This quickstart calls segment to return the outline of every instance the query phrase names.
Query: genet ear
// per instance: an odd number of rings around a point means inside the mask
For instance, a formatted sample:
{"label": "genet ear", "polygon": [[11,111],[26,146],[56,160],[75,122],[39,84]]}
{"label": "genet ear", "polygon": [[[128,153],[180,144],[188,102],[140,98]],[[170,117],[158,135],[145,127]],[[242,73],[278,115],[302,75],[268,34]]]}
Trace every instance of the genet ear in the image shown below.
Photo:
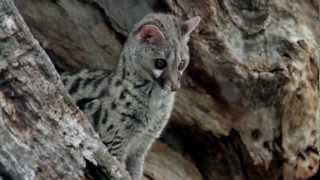
{"label": "genet ear", "polygon": [[193,17],[188,20],[185,21],[182,26],[182,30],[185,36],[186,35],[190,35],[195,29],[199,24],[201,20],[201,17],[199,16],[195,16],[197,17]]}
{"label": "genet ear", "polygon": [[138,39],[142,41],[143,42],[153,44],[160,44],[165,38],[163,34],[159,28],[157,26],[148,24],[147,25],[143,25],[140,29],[137,34]]}

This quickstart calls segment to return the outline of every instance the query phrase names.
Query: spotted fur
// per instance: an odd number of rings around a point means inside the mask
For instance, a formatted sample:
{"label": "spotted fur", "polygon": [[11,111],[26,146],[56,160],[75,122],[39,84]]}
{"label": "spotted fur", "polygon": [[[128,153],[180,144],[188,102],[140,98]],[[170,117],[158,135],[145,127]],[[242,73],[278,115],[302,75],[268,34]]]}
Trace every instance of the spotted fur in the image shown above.
{"label": "spotted fur", "polygon": [[[185,21],[172,15],[160,14],[150,14],[141,20],[134,28],[130,34],[127,41],[124,46],[119,62],[115,70],[111,73],[104,70],[95,70],[97,71],[84,70],[75,74],[63,75],[63,81],[66,88],[73,98],[76,103],[85,113],[91,120],[93,125],[110,152],[114,156],[125,165],[133,180],[140,180],[142,175],[144,158],[146,153],[155,139],[159,136],[167,123],[173,107],[175,91],[180,84],[180,78],[189,63],[189,50],[187,45],[190,34],[198,24],[200,19],[198,17]],[[160,70],[155,68],[155,59],[164,59],[166,62],[166,67]],[[180,63],[184,60],[184,64]]]}

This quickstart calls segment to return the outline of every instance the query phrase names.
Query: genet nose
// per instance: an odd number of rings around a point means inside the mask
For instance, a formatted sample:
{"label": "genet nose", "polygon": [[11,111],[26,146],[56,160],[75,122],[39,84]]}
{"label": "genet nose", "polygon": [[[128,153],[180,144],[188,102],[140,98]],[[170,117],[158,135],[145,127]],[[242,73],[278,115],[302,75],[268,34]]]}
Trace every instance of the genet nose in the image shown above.
{"label": "genet nose", "polygon": [[169,89],[171,91],[176,91],[180,88],[180,84],[181,83],[177,82],[171,80],[169,80],[165,83],[167,84],[165,85],[167,89]]}

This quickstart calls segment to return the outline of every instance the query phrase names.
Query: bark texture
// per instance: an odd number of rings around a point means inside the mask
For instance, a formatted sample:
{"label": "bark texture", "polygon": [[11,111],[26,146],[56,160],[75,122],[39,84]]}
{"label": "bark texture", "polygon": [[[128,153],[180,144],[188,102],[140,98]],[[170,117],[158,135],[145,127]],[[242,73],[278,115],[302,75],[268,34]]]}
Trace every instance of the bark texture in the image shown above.
{"label": "bark texture", "polygon": [[[234,179],[308,179],[315,175],[319,168],[319,151],[317,143],[319,124],[317,115],[319,107],[318,92],[319,76],[320,4],[317,0],[296,1],[290,0],[247,0],[243,1],[233,0],[166,0],[162,1],[150,0],[55,0],[14,0],[32,32],[57,66],[62,70],[70,71],[85,67],[95,68],[100,67],[113,68],[117,61],[121,46],[134,23],[149,12],[167,12],[186,17],[197,15],[202,17],[201,26],[193,36],[191,44],[192,62],[188,70],[183,89],[179,92],[171,122],[163,136],[148,157],[144,178],[153,180],[168,179],[172,180],[189,179],[229,180]],[[171,161],[175,166],[169,165]]]}
{"label": "bark texture", "polygon": [[80,180],[92,179],[99,175],[101,179],[117,179],[129,180],[127,173],[123,170],[119,163],[111,156],[92,128],[89,122],[72,102],[69,96],[64,92],[62,83],[59,76],[49,58],[33,37],[19,14],[12,1],[8,0],[2,0],[0,3],[0,140],[1,144],[0,149],[0,179],[11,180],[55,179]]}

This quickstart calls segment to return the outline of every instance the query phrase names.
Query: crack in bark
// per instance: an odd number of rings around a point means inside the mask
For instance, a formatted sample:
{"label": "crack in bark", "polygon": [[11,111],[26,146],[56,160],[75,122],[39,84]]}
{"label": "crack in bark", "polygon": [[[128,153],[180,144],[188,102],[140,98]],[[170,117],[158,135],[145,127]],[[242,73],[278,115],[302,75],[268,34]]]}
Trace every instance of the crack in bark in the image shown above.
{"label": "crack in bark", "polygon": [[[80,2],[85,3],[89,5],[90,5],[98,10],[104,19],[106,24],[115,34],[118,41],[122,44],[125,42],[127,33],[123,33],[127,31],[124,29],[119,25],[113,25],[117,22],[113,22],[107,14],[105,8],[103,8],[99,2],[99,0],[77,0]],[[119,29],[119,31],[116,30]],[[116,26],[116,28],[114,27]]]}

